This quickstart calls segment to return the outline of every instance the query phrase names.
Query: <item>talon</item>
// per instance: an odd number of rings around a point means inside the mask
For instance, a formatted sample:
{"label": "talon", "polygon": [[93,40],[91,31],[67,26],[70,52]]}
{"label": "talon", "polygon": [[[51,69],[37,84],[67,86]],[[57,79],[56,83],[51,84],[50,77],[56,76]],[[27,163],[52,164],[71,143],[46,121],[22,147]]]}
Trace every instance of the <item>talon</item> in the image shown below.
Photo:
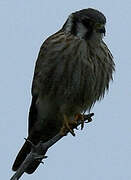
{"label": "talon", "polygon": [[69,131],[74,137],[75,135],[73,128],[77,127],[77,125],[76,121],[71,121],[73,120],[69,119],[67,115],[64,115],[64,120],[63,127],[62,127],[60,132],[62,136],[68,135],[67,134]]}
{"label": "talon", "polygon": [[91,114],[85,115],[84,116],[85,123],[90,123],[92,120],[92,116],[94,116],[94,113],[89,113]]}
{"label": "talon", "polygon": [[49,156],[44,156],[44,159],[47,159],[48,157]]}
{"label": "talon", "polygon": [[69,131],[74,137],[75,135],[74,130],[73,129],[69,129]]}
{"label": "talon", "polygon": [[44,162],[42,161],[39,163],[44,164]]}
{"label": "talon", "polygon": [[76,114],[75,119],[74,119],[77,123],[79,119],[80,121],[81,119],[81,131],[83,129],[84,125],[84,115],[80,114]]}

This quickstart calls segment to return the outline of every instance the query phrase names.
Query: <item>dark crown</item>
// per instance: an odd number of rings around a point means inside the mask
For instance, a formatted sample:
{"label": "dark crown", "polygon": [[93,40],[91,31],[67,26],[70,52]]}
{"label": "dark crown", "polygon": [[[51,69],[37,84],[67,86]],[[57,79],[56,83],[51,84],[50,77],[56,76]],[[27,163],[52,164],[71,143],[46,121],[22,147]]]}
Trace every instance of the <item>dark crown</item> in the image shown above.
{"label": "dark crown", "polygon": [[84,18],[91,19],[89,20],[96,22],[94,23],[98,23],[105,24],[106,22],[106,17],[104,16],[105,15],[100,12],[100,11],[90,8],[86,9],[85,9],[78,11],[77,11],[73,13],[72,14],[75,20],[79,20],[78,21]]}

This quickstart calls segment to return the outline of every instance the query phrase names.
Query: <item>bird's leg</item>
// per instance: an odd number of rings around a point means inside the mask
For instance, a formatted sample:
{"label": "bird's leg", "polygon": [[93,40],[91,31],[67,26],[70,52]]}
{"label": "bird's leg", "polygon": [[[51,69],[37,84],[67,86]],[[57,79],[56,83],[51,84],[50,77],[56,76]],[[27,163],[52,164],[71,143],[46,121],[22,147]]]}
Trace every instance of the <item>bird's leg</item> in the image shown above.
{"label": "bird's leg", "polygon": [[83,129],[84,125],[84,115],[82,114],[76,114],[74,120],[74,121],[78,122],[79,119],[81,122],[81,131]]}
{"label": "bird's leg", "polygon": [[77,122],[73,120],[69,119],[69,117],[68,116],[64,114],[64,120],[63,125],[60,132],[61,134],[62,135],[66,135],[69,131],[74,137],[75,135],[73,128],[74,129],[76,126],[77,128]]}

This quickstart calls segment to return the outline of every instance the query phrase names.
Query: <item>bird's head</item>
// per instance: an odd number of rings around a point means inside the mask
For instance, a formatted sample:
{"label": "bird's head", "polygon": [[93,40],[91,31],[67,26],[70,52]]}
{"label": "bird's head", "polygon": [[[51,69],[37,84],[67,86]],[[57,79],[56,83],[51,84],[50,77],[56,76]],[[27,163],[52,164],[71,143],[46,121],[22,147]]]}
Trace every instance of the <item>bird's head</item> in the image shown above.
{"label": "bird's head", "polygon": [[68,18],[63,27],[63,29],[65,32],[73,34],[73,35],[85,40],[94,39],[95,41],[99,40],[98,41],[102,39],[105,34],[105,29],[106,19],[104,15],[100,12],[97,10],[90,8],[86,9],[85,9],[78,11],[77,11],[71,14]]}

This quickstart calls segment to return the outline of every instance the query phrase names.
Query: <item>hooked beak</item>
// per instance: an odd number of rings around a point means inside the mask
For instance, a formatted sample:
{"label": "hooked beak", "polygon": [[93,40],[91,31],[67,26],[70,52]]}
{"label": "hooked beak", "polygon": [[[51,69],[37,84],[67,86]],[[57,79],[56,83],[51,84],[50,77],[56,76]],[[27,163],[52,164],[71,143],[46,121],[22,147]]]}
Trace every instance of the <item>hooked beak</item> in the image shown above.
{"label": "hooked beak", "polygon": [[103,27],[98,30],[98,32],[99,32],[103,34],[104,34],[104,37],[106,32],[104,25]]}

